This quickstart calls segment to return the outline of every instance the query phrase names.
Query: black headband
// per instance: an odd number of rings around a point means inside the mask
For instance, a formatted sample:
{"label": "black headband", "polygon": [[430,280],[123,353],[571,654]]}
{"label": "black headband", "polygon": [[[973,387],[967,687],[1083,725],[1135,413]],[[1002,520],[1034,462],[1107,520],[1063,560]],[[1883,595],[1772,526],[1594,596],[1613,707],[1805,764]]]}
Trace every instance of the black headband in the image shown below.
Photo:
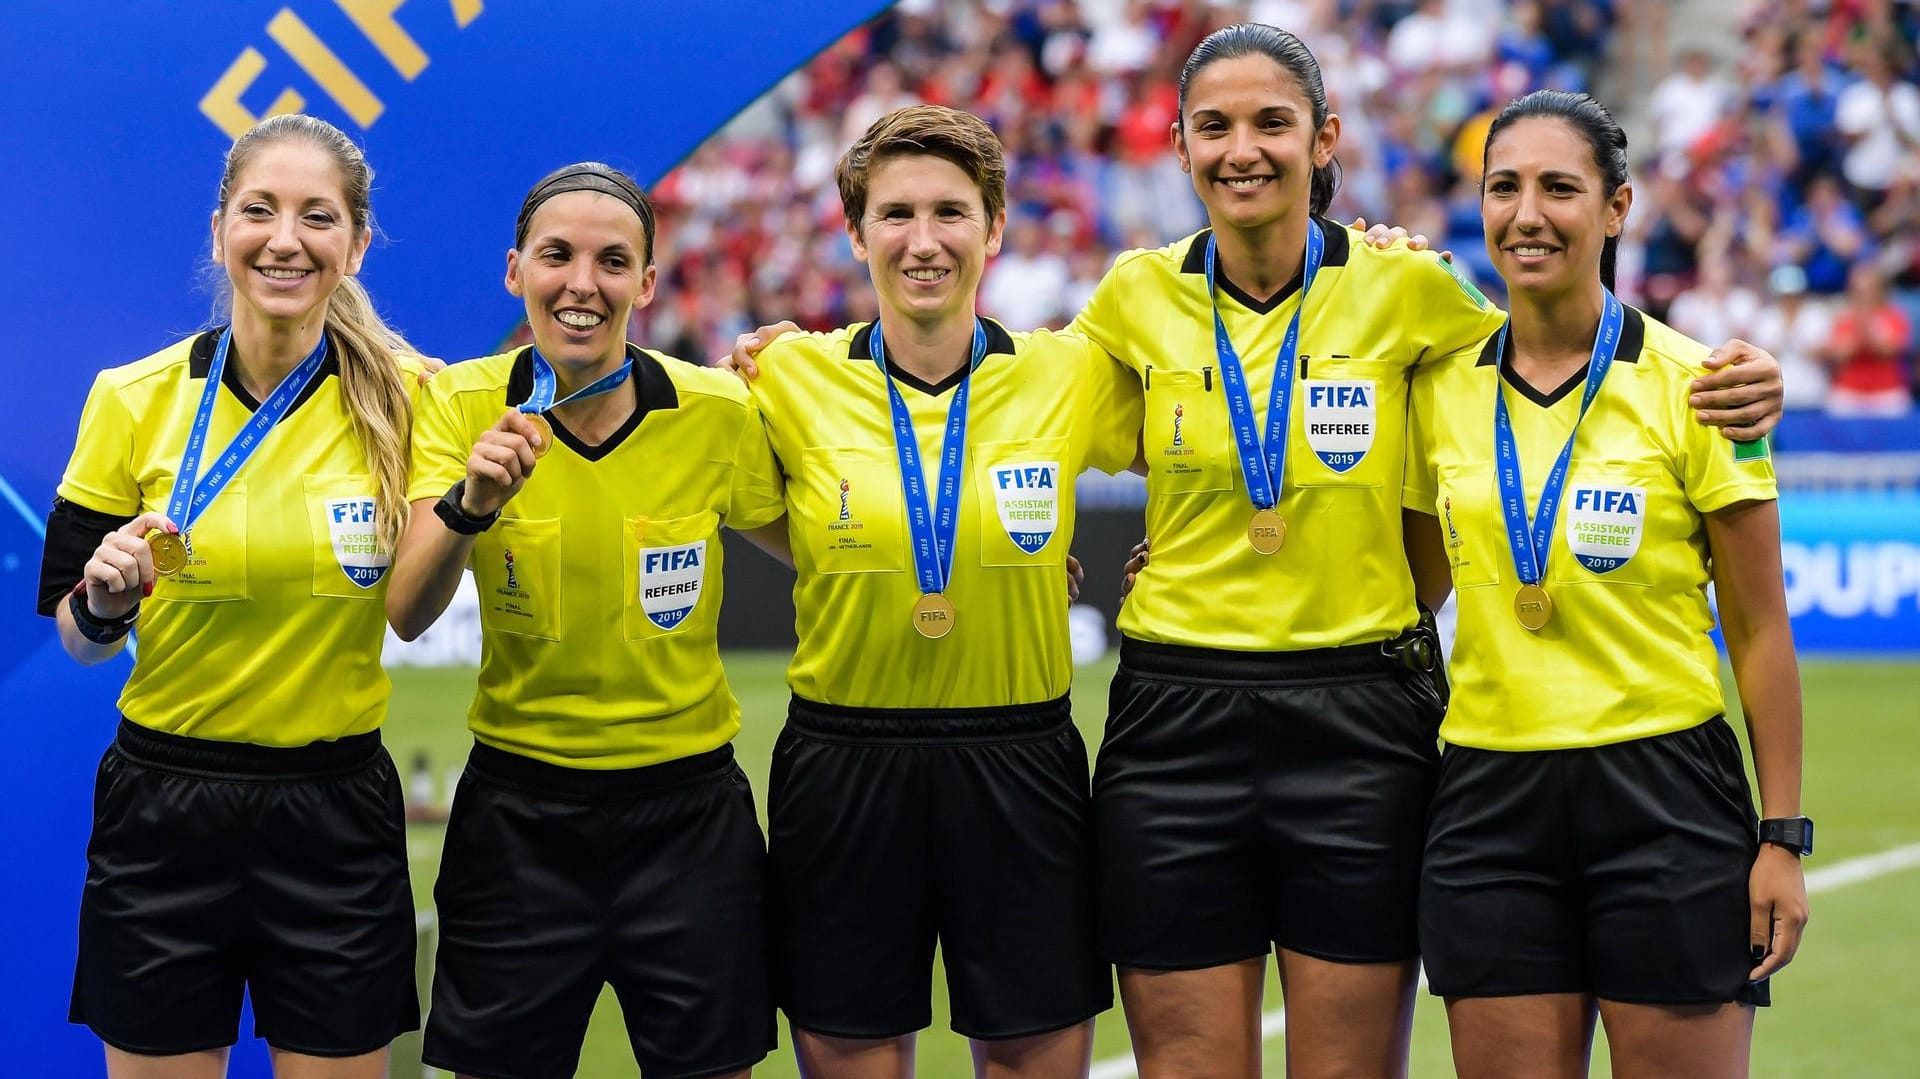
{"label": "black headband", "polygon": [[578,191],[589,191],[614,197],[630,207],[642,223],[646,246],[645,261],[651,263],[654,216],[650,201],[627,177],[608,166],[595,163],[584,163],[559,170],[537,183],[525,198],[516,223],[514,244],[517,249],[524,244],[532,216],[542,204],[558,195]]}

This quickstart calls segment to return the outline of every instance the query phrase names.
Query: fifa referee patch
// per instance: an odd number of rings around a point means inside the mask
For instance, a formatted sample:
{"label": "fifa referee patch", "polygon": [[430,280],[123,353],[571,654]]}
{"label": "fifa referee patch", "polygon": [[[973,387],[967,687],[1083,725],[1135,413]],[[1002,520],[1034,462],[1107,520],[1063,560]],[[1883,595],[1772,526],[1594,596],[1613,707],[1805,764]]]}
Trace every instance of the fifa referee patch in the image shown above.
{"label": "fifa referee patch", "polygon": [[648,618],[662,630],[672,630],[681,624],[697,605],[703,585],[706,556],[706,540],[669,547],[644,548],[639,551],[639,585],[642,608]]}
{"label": "fifa referee patch", "polygon": [[1733,442],[1734,460],[1741,462],[1762,461],[1770,458],[1770,436],[1764,436],[1757,440],[1746,442]]}

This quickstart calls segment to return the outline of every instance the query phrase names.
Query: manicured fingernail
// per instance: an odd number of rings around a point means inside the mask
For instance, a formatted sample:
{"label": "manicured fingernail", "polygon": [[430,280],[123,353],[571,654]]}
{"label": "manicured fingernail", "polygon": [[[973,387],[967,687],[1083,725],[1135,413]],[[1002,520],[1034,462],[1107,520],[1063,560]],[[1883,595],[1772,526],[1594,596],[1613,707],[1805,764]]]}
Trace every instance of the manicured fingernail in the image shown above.
{"label": "manicured fingernail", "polygon": [[1750,951],[1751,959],[1757,964],[1765,958],[1766,953],[1766,949],[1765,945],[1758,944],[1750,945]]}
{"label": "manicured fingernail", "polygon": [[154,583],[150,581],[143,583],[143,597],[151,597],[154,590]]}

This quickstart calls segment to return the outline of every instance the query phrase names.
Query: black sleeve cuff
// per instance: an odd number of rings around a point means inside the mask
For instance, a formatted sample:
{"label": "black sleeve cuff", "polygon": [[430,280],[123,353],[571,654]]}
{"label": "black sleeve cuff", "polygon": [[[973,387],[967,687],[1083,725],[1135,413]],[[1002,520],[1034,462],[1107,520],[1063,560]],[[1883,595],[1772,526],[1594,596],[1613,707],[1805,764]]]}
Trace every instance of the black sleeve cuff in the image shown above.
{"label": "black sleeve cuff", "polygon": [[36,607],[39,614],[52,618],[82,575],[85,565],[99,545],[103,536],[125,525],[134,516],[103,513],[57,497],[47,519]]}

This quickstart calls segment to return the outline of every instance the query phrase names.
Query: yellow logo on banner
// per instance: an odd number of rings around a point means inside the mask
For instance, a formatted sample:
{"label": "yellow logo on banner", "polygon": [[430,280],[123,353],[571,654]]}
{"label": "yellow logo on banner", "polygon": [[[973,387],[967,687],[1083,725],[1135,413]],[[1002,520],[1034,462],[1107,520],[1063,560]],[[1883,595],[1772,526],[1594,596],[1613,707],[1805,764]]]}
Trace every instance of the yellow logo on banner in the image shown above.
{"label": "yellow logo on banner", "polygon": [[[266,24],[267,35],[288,55],[363,129],[373,125],[385,108],[370,88],[337,56],[291,8],[283,8]],[[411,82],[427,67],[429,57],[393,16],[409,0],[333,0],[406,81]],[[242,51],[200,102],[200,111],[231,138],[237,138],[264,117],[254,115],[240,100],[265,70],[268,60],[251,45]],[[483,0],[449,0],[456,26],[464,30],[483,11]],[[284,88],[267,111],[266,116],[302,111],[307,101],[296,89]]]}

